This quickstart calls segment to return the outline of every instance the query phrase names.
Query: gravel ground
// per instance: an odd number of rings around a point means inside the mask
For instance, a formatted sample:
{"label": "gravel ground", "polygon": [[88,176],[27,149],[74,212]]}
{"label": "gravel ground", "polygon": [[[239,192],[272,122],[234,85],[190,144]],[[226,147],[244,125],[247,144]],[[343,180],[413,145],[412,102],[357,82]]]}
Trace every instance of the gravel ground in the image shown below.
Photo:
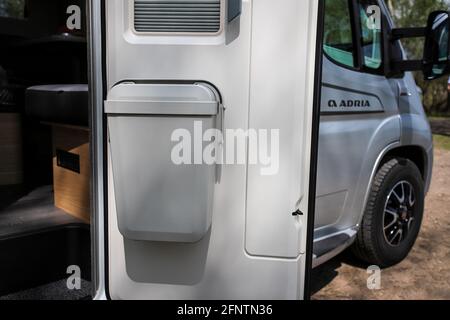
{"label": "gravel ground", "polygon": [[369,299],[398,300],[411,299],[418,300],[427,299],[436,300],[441,299],[450,300],[450,190],[449,186],[450,180],[450,151],[441,150],[437,149],[435,153],[434,175],[431,189],[427,197],[424,220],[420,235],[413,250],[405,261],[398,265],[382,271],[381,290],[368,290],[367,285],[368,274],[365,266],[352,259],[349,254],[345,253],[320,267],[313,272],[313,299],[319,300],[324,299],[343,299],[348,300],[352,299],[365,300]]}

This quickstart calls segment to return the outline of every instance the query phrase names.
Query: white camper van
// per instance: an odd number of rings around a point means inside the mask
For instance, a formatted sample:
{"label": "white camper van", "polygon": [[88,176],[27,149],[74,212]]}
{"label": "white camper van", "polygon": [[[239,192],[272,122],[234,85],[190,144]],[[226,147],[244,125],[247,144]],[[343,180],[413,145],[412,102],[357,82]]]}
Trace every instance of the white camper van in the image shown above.
{"label": "white camper van", "polygon": [[[406,257],[418,236],[424,208],[424,199],[430,183],[433,159],[431,132],[410,71],[422,71],[428,81],[449,74],[449,12],[431,12],[427,27],[407,29],[395,28],[383,0],[110,0],[106,1],[0,0],[0,151],[0,295],[5,299],[63,298],[68,299],[308,299],[310,270],[350,247],[363,262],[388,268]],[[408,37],[425,37],[424,60],[408,61],[399,40]]]}

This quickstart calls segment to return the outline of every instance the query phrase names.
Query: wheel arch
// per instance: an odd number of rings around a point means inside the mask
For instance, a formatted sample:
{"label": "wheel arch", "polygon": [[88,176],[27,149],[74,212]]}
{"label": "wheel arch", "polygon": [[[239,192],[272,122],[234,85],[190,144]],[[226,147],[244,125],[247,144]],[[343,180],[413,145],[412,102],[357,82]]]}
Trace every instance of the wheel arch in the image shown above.
{"label": "wheel arch", "polygon": [[428,176],[428,172],[429,162],[426,150],[422,146],[411,145],[409,146],[398,146],[391,149],[386,152],[381,159],[376,168],[376,172],[387,162],[394,158],[402,158],[407,159],[413,162],[417,166],[421,173],[423,180],[427,181]]}
{"label": "wheel arch", "polygon": [[431,172],[430,168],[432,160],[429,156],[427,151],[421,146],[417,145],[400,145],[399,143],[395,143],[388,146],[380,153],[378,158],[374,165],[369,182],[365,191],[364,202],[358,221],[358,227],[359,227],[363,218],[372,184],[375,178],[376,174],[382,166],[392,159],[395,158],[402,158],[410,160],[417,165],[424,181],[426,186],[427,191],[431,176]]}

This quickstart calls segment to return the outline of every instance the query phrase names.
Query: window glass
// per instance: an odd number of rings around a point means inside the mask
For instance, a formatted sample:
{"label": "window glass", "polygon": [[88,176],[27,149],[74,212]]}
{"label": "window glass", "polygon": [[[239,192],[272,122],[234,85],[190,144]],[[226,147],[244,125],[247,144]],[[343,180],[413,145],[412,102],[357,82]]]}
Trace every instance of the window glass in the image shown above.
{"label": "window glass", "polygon": [[325,7],[324,38],[324,51],[329,57],[341,64],[352,67],[355,67],[355,55],[352,31],[352,27],[349,2],[348,0],[325,0]]}
{"label": "window glass", "polygon": [[24,13],[25,15],[25,0],[0,0],[0,17],[23,19],[25,18]]}
{"label": "window glass", "polygon": [[375,5],[375,1],[359,1],[359,6],[361,27],[362,45],[363,62],[365,66],[371,69],[379,69],[382,64],[382,45],[381,38],[382,40],[381,19],[381,12],[379,6]]}

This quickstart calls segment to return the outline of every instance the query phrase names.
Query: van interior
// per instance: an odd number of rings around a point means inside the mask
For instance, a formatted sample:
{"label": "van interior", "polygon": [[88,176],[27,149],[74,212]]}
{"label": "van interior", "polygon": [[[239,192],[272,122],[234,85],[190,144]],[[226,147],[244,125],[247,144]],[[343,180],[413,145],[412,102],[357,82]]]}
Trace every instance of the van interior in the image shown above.
{"label": "van interior", "polygon": [[[81,28],[69,28],[67,22],[69,16],[68,7],[76,5],[84,12],[85,2],[80,0],[0,0],[0,299],[89,299],[91,294],[90,270],[90,171],[88,90],[87,81],[87,50],[85,17],[81,16]],[[77,287],[76,278],[72,282],[76,290],[68,284],[71,275],[81,277],[81,287]]]}

